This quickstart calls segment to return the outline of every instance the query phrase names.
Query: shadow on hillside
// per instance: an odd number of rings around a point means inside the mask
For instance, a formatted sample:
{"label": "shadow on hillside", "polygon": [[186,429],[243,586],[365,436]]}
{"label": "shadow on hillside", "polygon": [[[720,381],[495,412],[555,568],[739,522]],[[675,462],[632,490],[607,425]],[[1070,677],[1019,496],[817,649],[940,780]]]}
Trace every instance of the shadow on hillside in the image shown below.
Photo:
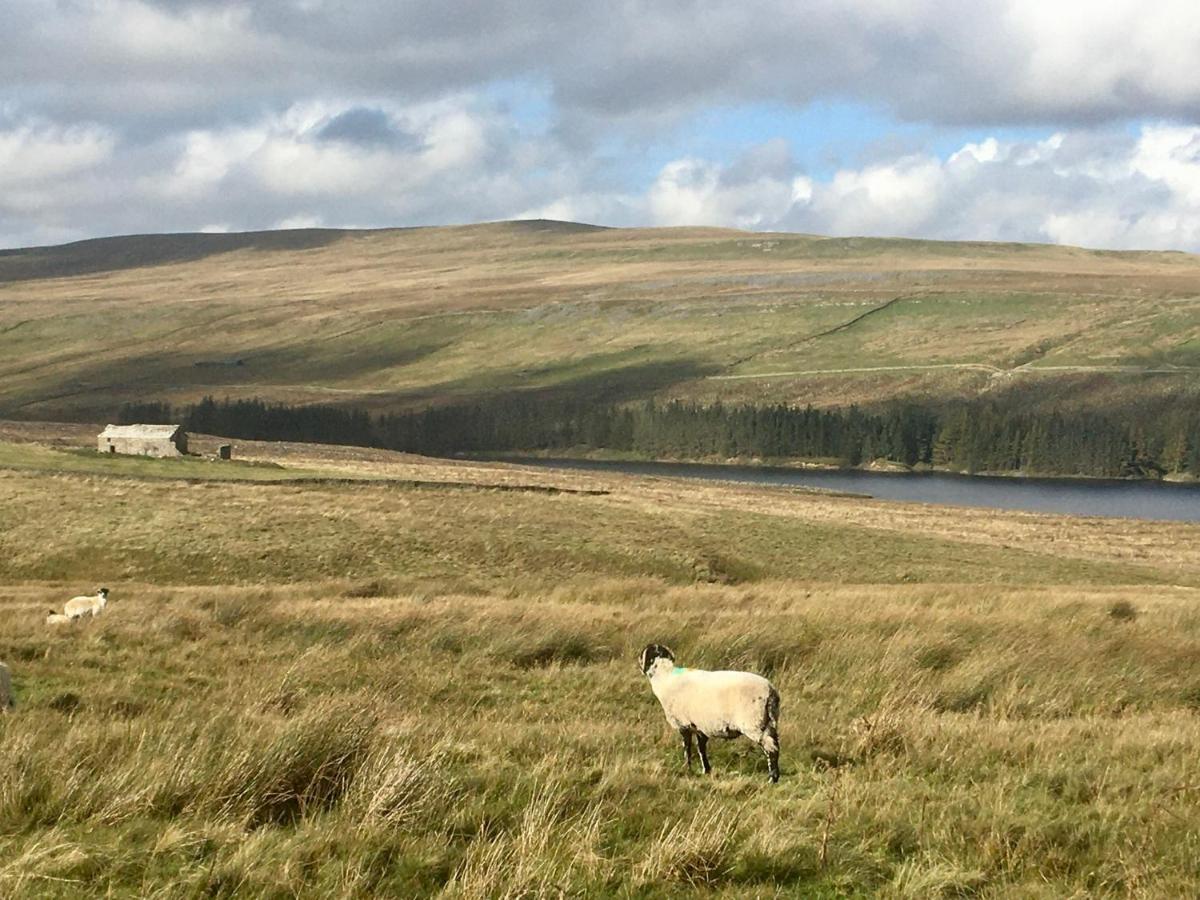
{"label": "shadow on hillside", "polygon": [[569,362],[536,368],[516,370],[501,374],[492,372],[484,377],[472,377],[439,383],[417,391],[391,393],[374,398],[368,403],[357,402],[345,404],[378,410],[419,409],[425,407],[517,399],[557,401],[572,400],[589,403],[618,403],[650,398],[676,385],[716,374],[720,367],[707,362],[684,358],[648,362],[622,363],[623,352],[591,356],[574,363]]}
{"label": "shadow on hillside", "polygon": [[64,372],[49,370],[40,376],[34,388],[23,386],[13,391],[6,390],[6,385],[0,383],[0,417],[15,419],[77,421],[93,422],[115,415],[120,404],[127,400],[161,400],[168,389],[187,384],[188,372],[203,371],[206,378],[216,377],[215,373],[243,371],[240,367],[201,369],[192,366],[190,360],[184,363],[177,354],[162,350],[130,359],[106,359],[100,357],[94,362],[76,367]]}
{"label": "shadow on hillside", "polygon": [[355,232],[333,229],[297,229],[293,230],[235,233],[156,234],[98,238],[56,246],[6,250],[0,250],[0,283],[91,274],[133,268],[194,261],[214,255],[242,250],[287,251],[314,249],[327,246]]}
{"label": "shadow on hillside", "polygon": [[[385,333],[385,326],[366,325],[357,333],[363,342],[360,346],[337,342],[347,336],[341,335],[326,339],[318,338],[284,347],[252,348],[239,352],[238,357],[244,359],[244,374],[228,367],[223,373],[213,368],[203,373],[203,383],[235,383],[245,380],[282,386],[312,382],[338,381],[415,364],[451,346],[452,339],[414,341],[408,344],[399,338],[392,341],[379,341],[371,337],[372,332]],[[340,351],[332,354],[328,351],[331,346]]]}
{"label": "shadow on hillside", "polygon": [[506,223],[517,230],[540,233],[573,234],[591,233],[610,230],[608,226],[603,226],[569,221],[545,219],[528,219],[524,220],[516,220]]}
{"label": "shadow on hillside", "polygon": [[[347,237],[384,232],[416,231],[412,228],[364,229],[360,230],[312,228],[231,233],[189,233],[132,235],[99,238],[52,246],[0,250],[0,283],[91,274],[134,268],[195,261],[219,254],[243,250],[270,251],[293,251],[322,248]],[[543,234],[578,234],[609,230],[602,226],[543,219],[493,223],[483,228],[497,227]]]}
{"label": "shadow on hillside", "polygon": [[1004,408],[1022,409],[1029,412],[1052,413],[1061,411],[1088,412],[1126,421],[1148,421],[1155,418],[1189,413],[1200,398],[1200,380],[1192,375],[1089,372],[1055,372],[1014,378],[1008,383],[980,396]]}
{"label": "shadow on hillside", "polygon": [[[36,395],[6,396],[0,391],[0,415],[12,418],[54,419],[64,421],[97,421],[113,416],[124,402],[172,401],[172,394],[182,389],[197,389],[216,397],[254,397],[270,402],[293,388],[304,388],[294,367],[302,361],[302,353],[288,358],[292,371],[267,370],[253,351],[244,351],[245,365],[195,365],[195,357],[162,351],[122,360],[98,360],[95,365],[75,370],[62,379],[44,378]],[[688,358],[630,362],[631,351],[618,351],[543,366],[496,371],[435,383],[417,390],[367,394],[336,394],[310,402],[342,408],[392,412],[439,406],[515,399],[574,400],[585,403],[620,403],[654,396],[673,386],[715,374],[720,367]],[[438,344],[397,345],[389,355],[370,357],[340,356],[303,373],[306,379],[343,378],[377,368],[410,363],[437,352]],[[248,384],[260,389],[246,391]]]}

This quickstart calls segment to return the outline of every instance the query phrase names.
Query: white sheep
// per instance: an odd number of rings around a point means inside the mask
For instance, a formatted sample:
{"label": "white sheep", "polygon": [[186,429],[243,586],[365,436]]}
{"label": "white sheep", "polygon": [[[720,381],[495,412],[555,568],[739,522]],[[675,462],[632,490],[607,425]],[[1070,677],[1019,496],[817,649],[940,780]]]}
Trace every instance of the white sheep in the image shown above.
{"label": "white sheep", "polygon": [[756,674],[739,671],[710,671],[677,667],[671,649],[658,644],[650,644],[642,651],[640,664],[670,724],[678,730],[683,740],[685,764],[690,772],[693,758],[692,739],[695,735],[704,774],[712,772],[706,749],[709,737],[732,738],[742,735],[759,745],[767,756],[770,782],[775,783],[779,778],[779,739],[778,734],[779,694],[769,681]]}
{"label": "white sheep", "polygon": [[5,664],[0,663],[0,712],[7,711],[15,706],[15,701],[12,688],[10,672]]}
{"label": "white sheep", "polygon": [[46,624],[50,626],[57,626],[71,623],[75,620],[70,616],[65,614],[59,613],[51,609],[46,618]]}
{"label": "white sheep", "polygon": [[101,587],[95,595],[79,596],[74,597],[65,604],[64,612],[70,619],[78,619],[86,615],[96,616],[105,608],[109,592],[107,588]]}

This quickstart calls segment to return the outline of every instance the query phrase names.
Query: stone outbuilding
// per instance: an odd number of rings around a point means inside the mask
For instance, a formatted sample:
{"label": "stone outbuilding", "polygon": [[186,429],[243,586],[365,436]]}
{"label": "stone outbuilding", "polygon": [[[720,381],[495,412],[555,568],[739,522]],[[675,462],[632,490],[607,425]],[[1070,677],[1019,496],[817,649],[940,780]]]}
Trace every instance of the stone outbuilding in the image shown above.
{"label": "stone outbuilding", "polygon": [[187,451],[187,435],[180,425],[145,424],[115,425],[109,424],[98,438],[98,450],[103,453],[109,453],[163,457],[173,457],[185,455]]}

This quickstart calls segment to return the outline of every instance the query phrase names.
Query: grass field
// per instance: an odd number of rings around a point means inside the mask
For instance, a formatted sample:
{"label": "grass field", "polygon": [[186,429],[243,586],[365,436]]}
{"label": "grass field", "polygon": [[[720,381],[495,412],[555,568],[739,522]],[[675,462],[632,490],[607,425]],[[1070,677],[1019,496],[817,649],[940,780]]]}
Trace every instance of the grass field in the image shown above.
{"label": "grass field", "polygon": [[537,222],[364,232],[303,231],[244,235],[141,236],[0,254],[0,414],[24,418],[111,416],[121,402],[162,399],[184,404],[208,394],[397,409],[529,391],[617,399],[655,396],[841,405],[905,397],[930,400],[1016,393],[1030,403],[1146,408],[1200,393],[1200,259],[1180,253],[1117,253],[1035,245],[826,238],[702,229],[601,229]]}
{"label": "grass field", "polygon": [[[304,483],[181,478],[71,451],[86,429],[54,448],[39,443],[52,429],[0,425],[0,642],[19,700],[0,731],[0,896],[263,896],[1180,897],[1200,892],[1196,760],[1200,754],[1200,526],[929,507],[737,485],[559,472],[306,445],[238,444],[248,471],[324,477]],[[769,786],[761,754],[742,741],[714,745],[714,776],[685,775],[676,743],[635,661],[647,641],[671,644],[683,666],[750,668],[770,676],[782,694],[783,781]],[[104,583],[113,593],[103,617],[52,633],[42,622],[47,608]]]}

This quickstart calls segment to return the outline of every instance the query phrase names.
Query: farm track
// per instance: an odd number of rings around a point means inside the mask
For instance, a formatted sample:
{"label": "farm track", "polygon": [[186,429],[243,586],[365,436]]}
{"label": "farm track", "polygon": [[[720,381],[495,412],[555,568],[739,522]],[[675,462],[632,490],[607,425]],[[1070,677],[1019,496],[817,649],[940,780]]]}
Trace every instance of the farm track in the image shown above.
{"label": "farm track", "polygon": [[1168,374],[1181,375],[1200,374],[1200,367],[1173,366],[1169,367],[1107,366],[1031,366],[1027,364],[1011,368],[1003,368],[982,363],[948,363],[944,364],[918,364],[781,371],[775,372],[708,376],[708,380],[737,380],[762,378],[874,373],[879,372],[953,370],[983,371],[995,376],[1022,374],[1035,374],[1041,372],[1068,373],[1099,373],[1145,375],[1159,375]]}

